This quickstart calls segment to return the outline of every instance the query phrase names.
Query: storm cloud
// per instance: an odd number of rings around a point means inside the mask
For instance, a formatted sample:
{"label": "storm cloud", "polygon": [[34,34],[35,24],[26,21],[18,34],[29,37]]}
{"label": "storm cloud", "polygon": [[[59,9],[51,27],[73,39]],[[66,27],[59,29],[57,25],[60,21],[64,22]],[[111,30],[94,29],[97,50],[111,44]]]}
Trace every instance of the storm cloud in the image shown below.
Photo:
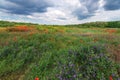
{"label": "storm cloud", "polygon": [[104,6],[105,10],[115,10],[120,9],[120,0],[105,0],[105,5]]}
{"label": "storm cloud", "polygon": [[27,15],[32,14],[30,13],[38,12],[42,13],[48,11],[46,9],[51,6],[53,6],[51,4],[46,1],[48,0],[28,0],[30,1],[26,0],[5,0],[7,1],[2,4],[3,6],[0,7],[0,8],[4,9],[8,11],[8,13],[14,14]]}
{"label": "storm cloud", "polygon": [[93,16],[94,16],[96,10],[97,11],[99,7],[99,0],[79,0],[81,5],[81,6],[76,9],[73,13],[73,14],[77,16],[77,18],[81,20],[81,19],[85,19],[90,17]]}
{"label": "storm cloud", "polygon": [[[3,20],[17,20],[17,19],[21,21],[23,20],[23,21],[27,20],[33,22],[33,21],[43,23],[43,22],[50,23],[61,23],[65,24],[70,23],[78,23],[90,21],[103,20],[108,20],[115,19],[119,20],[120,19],[119,15],[120,11],[120,0],[1,0],[0,3],[0,19]],[[109,12],[109,17],[108,15]]]}

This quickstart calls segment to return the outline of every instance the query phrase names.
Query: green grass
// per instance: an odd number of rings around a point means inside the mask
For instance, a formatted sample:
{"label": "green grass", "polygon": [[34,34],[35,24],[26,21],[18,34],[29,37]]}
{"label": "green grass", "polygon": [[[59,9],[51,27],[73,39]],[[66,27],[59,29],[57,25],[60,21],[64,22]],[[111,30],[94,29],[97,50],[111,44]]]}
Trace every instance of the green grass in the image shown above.
{"label": "green grass", "polygon": [[[80,28],[78,27],[52,26],[43,25],[45,26],[37,25],[35,25],[32,31],[24,32],[9,32],[5,26],[4,28],[0,28],[0,32],[2,30],[0,33],[0,80],[34,80],[36,76],[37,77],[38,77],[42,80],[72,80],[108,80],[111,75],[113,78],[113,80],[117,80],[120,76],[119,72],[120,64],[119,59],[116,60],[114,57],[117,49],[119,52],[120,38],[120,29],[118,28]],[[111,30],[116,30],[112,33]],[[119,54],[116,55],[119,56]],[[109,48],[112,47],[114,48]]]}

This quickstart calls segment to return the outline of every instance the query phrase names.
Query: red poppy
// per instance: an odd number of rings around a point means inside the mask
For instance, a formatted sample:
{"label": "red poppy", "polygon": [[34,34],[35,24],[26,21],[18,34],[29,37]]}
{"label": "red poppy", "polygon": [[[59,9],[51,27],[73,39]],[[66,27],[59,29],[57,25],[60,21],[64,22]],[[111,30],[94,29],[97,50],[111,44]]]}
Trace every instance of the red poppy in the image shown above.
{"label": "red poppy", "polygon": [[110,75],[109,80],[113,80],[112,75],[111,77]]}
{"label": "red poppy", "polygon": [[116,33],[118,31],[114,29],[108,29],[106,30],[105,31],[111,34],[112,33]]}
{"label": "red poppy", "polygon": [[37,78],[36,76],[35,80],[39,80],[38,76]]}

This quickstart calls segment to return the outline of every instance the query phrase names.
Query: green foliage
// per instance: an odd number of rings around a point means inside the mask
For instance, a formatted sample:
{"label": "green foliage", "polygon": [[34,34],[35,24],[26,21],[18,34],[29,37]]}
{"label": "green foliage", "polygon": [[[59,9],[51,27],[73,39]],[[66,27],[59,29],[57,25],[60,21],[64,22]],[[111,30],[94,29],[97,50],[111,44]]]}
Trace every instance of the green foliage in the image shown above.
{"label": "green foliage", "polygon": [[20,25],[32,26],[33,24],[33,26],[36,25],[38,24],[28,23],[23,23],[21,22],[17,23],[19,22],[14,22],[4,21],[0,21],[0,27],[12,27]]}
{"label": "green foliage", "polygon": [[[120,28],[120,21],[113,21],[109,22],[93,22],[81,24],[65,25],[39,25],[39,26],[51,27],[73,27],[86,28],[91,28],[95,27],[102,28]],[[22,23],[14,22],[4,21],[0,21],[0,27],[12,27],[20,25],[33,26],[38,26],[38,25],[38,24],[28,23],[24,23],[20,22]]]}
{"label": "green foliage", "polygon": [[120,21],[115,21],[117,22],[108,22],[108,25],[105,27],[112,28],[120,28]]}
{"label": "green foliage", "polygon": [[109,22],[93,22],[81,24],[76,25],[78,24],[74,25],[66,25],[67,27],[71,27],[75,26],[73,27],[86,28],[91,28],[95,27],[102,28],[120,28],[120,21],[113,21]]}

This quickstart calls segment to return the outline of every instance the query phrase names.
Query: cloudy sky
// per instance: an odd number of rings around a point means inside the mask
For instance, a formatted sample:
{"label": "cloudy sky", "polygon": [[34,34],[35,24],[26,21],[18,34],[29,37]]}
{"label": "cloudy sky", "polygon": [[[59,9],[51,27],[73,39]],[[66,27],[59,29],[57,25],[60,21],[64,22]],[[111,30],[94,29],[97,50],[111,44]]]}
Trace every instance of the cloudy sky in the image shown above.
{"label": "cloudy sky", "polygon": [[26,22],[30,22],[44,24],[76,24],[88,22],[97,21],[113,21],[120,20],[120,0],[0,0],[0,20],[18,21]]}

